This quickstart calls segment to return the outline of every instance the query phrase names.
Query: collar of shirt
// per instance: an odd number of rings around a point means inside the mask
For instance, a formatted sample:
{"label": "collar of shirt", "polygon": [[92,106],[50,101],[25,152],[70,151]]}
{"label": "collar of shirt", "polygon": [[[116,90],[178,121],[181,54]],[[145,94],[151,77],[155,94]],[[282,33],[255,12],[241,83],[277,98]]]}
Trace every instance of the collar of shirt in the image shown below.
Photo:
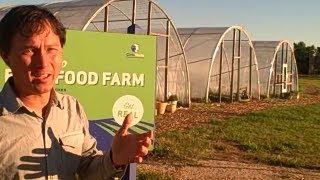
{"label": "collar of shirt", "polygon": [[[28,109],[16,94],[13,89],[12,86],[13,82],[13,78],[11,76],[6,82],[1,92],[0,96],[1,100],[0,102],[4,108],[6,108],[9,112],[14,113],[16,113],[19,109],[23,107],[27,109]],[[61,103],[62,94],[59,93],[54,90],[51,91],[50,100],[50,104],[58,107],[61,109],[63,109],[64,108],[62,102]]]}

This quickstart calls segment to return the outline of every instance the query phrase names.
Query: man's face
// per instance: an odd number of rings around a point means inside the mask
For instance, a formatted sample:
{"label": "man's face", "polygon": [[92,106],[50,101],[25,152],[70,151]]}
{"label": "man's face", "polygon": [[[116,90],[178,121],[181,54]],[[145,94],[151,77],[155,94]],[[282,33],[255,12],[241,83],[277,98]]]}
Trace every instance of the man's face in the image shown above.
{"label": "man's face", "polygon": [[37,95],[50,92],[54,85],[56,79],[61,69],[63,57],[62,49],[59,38],[51,29],[47,26],[46,30],[39,34],[35,34],[28,38],[20,35],[19,33],[15,35],[11,43],[11,47],[6,59],[6,61],[10,68],[11,68],[14,80],[14,87],[17,92],[19,96],[30,95]]}

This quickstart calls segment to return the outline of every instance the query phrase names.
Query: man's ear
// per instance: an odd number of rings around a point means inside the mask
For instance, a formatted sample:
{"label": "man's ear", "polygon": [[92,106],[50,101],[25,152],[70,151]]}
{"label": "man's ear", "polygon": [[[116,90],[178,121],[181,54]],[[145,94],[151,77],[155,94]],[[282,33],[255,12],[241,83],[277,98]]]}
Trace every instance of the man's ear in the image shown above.
{"label": "man's ear", "polygon": [[0,48],[0,54],[6,65],[10,67],[9,62],[7,55],[7,53],[6,53],[2,50]]}

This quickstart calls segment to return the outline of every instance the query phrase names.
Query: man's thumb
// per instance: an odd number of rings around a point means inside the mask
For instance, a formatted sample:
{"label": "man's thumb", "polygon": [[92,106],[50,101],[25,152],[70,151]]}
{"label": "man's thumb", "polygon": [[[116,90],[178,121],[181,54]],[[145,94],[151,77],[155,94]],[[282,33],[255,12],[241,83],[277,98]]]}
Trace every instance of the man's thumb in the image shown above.
{"label": "man's thumb", "polygon": [[121,127],[118,132],[118,134],[122,135],[126,135],[131,123],[132,119],[132,114],[130,114],[132,113],[128,114],[125,118]]}

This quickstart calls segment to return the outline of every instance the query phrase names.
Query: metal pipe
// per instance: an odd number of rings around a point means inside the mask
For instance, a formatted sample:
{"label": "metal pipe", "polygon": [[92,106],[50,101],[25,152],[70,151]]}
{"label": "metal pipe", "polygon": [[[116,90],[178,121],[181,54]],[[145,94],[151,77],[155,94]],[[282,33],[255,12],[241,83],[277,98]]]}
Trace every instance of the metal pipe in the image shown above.
{"label": "metal pipe", "polygon": [[[119,19],[117,20],[109,20],[109,24],[111,22],[123,22],[132,21],[129,19]],[[146,21],[149,19],[147,18],[136,18],[136,21]],[[91,23],[102,23],[105,21],[103,20],[94,20],[96,21],[91,21]],[[152,20],[167,20],[167,18],[157,18],[153,17]]]}
{"label": "metal pipe", "polygon": [[150,33],[150,35],[158,36],[163,37],[168,37],[168,35],[157,33]]}
{"label": "metal pipe", "polygon": [[204,61],[207,61],[212,59],[212,57],[211,57],[209,58],[208,58],[197,60],[190,62],[186,63],[188,64],[192,64]]}

